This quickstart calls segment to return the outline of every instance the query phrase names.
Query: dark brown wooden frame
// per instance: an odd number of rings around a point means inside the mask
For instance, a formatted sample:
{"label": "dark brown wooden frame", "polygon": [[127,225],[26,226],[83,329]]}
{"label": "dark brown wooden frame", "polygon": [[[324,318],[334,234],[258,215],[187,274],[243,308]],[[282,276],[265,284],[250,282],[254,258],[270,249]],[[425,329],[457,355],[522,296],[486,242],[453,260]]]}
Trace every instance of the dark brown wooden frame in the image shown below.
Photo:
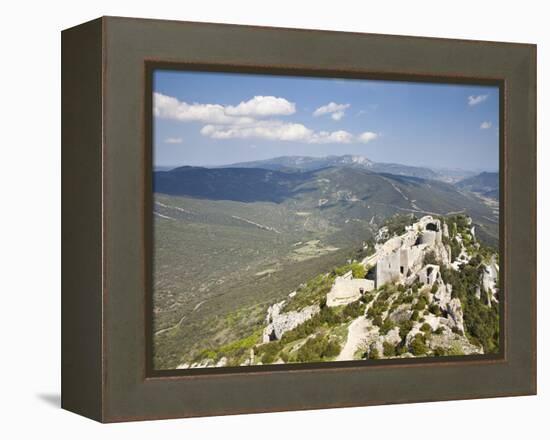
{"label": "dark brown wooden frame", "polygon": [[[532,45],[286,29],[105,17],[62,32],[62,407],[102,422],[211,415],[534,394],[536,390],[536,46]],[[501,104],[501,255],[504,262],[501,281],[505,296],[501,318],[504,348],[499,355],[459,358],[359,362],[213,369],[174,373],[152,371],[147,350],[150,345],[151,239],[150,70],[157,66],[204,70],[368,78],[500,85]]]}

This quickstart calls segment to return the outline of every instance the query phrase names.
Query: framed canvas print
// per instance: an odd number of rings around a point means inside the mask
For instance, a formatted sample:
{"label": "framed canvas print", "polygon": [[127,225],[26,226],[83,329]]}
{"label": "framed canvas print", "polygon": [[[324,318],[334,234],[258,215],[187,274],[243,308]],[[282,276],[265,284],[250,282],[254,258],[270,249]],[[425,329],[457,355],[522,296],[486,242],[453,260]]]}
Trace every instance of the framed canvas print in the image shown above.
{"label": "framed canvas print", "polygon": [[536,47],[531,45],[104,17],[62,32],[63,152],[62,407],[104,422],[535,394],[536,388]]}

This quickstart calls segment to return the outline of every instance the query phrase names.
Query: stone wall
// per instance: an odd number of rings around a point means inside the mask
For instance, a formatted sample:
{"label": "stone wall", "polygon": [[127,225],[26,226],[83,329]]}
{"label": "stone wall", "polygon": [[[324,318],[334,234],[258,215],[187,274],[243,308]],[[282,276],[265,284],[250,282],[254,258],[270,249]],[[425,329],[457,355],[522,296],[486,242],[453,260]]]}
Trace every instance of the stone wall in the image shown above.
{"label": "stone wall", "polygon": [[378,260],[376,267],[376,286],[379,287],[387,283],[391,282],[395,282],[399,280],[401,276],[400,272],[400,268],[401,262],[400,252],[393,252],[383,256],[381,256]]}
{"label": "stone wall", "polygon": [[302,323],[306,321],[321,311],[319,305],[313,305],[304,308],[299,311],[292,311],[285,313],[281,313],[278,311],[274,314],[272,313],[270,317],[271,322],[265,327],[262,339],[264,343],[274,340],[279,340],[285,332],[293,329]]}
{"label": "stone wall", "polygon": [[366,292],[373,290],[375,287],[374,281],[360,278],[355,279],[351,278],[337,277],[331,290],[327,295],[327,307],[333,307],[348,304],[359,299],[362,295],[361,291]]}

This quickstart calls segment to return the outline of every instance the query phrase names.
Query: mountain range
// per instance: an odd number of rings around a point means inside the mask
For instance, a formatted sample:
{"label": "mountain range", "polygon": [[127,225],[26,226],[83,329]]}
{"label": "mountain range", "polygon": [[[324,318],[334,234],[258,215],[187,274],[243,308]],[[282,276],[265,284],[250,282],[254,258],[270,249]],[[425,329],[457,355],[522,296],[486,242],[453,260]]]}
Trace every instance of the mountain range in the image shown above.
{"label": "mountain range", "polygon": [[368,170],[374,172],[409,176],[442,181],[453,183],[465,178],[474,176],[476,172],[456,169],[436,169],[425,167],[414,166],[392,163],[375,162],[364,156],[356,155],[346,155],[336,156],[333,155],[324,157],[296,156],[283,156],[262,160],[236,163],[222,166],[217,168],[260,168],[280,171],[285,170],[312,171],[324,168],[333,167],[350,167]]}
{"label": "mountain range", "polygon": [[[249,203],[266,202],[281,204],[294,211],[311,212],[336,225],[354,218],[375,224],[396,213],[410,213],[418,215],[444,215],[466,212],[476,221],[494,231],[498,221],[498,210],[484,202],[480,197],[470,190],[477,179],[467,180],[464,187],[439,180],[401,174],[373,171],[366,161],[348,161],[348,156],[338,162],[346,161],[344,166],[335,166],[336,158],[327,159],[333,166],[319,168],[321,162],[306,160],[300,161],[274,160],[272,166],[279,163],[279,169],[259,168],[262,164],[255,163],[246,167],[235,165],[224,168],[208,168],[184,166],[167,171],[154,172],[154,192],[166,195],[218,201],[229,201]],[[300,165],[303,169],[290,168],[291,162]],[[480,177],[480,181],[491,180]],[[489,188],[488,183],[483,188]]]}

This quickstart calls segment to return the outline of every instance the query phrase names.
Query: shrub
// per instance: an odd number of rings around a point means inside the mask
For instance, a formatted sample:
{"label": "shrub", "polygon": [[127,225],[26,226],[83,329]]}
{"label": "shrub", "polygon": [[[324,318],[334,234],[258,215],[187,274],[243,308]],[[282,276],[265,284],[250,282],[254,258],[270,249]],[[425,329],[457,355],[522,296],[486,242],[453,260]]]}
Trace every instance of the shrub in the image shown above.
{"label": "shrub", "polygon": [[300,362],[310,362],[321,361],[327,358],[331,358],[337,356],[340,352],[341,348],[339,344],[335,341],[319,335],[307,340],[305,344],[298,350],[297,359]]}
{"label": "shrub", "polygon": [[355,301],[345,306],[342,312],[342,315],[346,318],[351,318],[353,319],[358,317],[364,314],[365,310],[365,304],[360,301]]}
{"label": "shrub", "polygon": [[366,358],[369,359],[379,359],[380,357],[379,353],[377,348],[371,348],[367,354],[366,352]]}
{"label": "shrub", "polygon": [[441,310],[439,306],[437,304],[433,303],[431,305],[430,303],[429,309],[430,313],[434,314],[436,316],[441,316]]}
{"label": "shrub", "polygon": [[462,330],[461,330],[457,327],[453,327],[452,329],[453,333],[457,334],[461,336],[465,335],[464,334]]}
{"label": "shrub", "polygon": [[382,327],[383,323],[381,316],[377,315],[379,316],[374,317],[373,321],[372,319],[374,325],[378,327]]}
{"label": "shrub", "polygon": [[396,346],[388,342],[384,342],[383,345],[383,352],[384,356],[388,357],[392,357],[396,355]]}
{"label": "shrub", "polygon": [[395,324],[389,317],[385,319],[381,327],[380,328],[380,334],[385,335],[393,328],[395,327]]}
{"label": "shrub", "polygon": [[420,328],[421,331],[426,332],[430,332],[432,331],[432,327],[427,323],[424,323]]}
{"label": "shrub", "polygon": [[416,303],[413,307],[413,310],[417,311],[421,311],[424,310],[427,304],[426,300],[423,296],[419,298]]}
{"label": "shrub", "polygon": [[399,344],[396,349],[396,355],[402,355],[408,352],[407,347],[405,344]]}
{"label": "shrub", "polygon": [[413,322],[411,321],[404,321],[400,324],[399,329],[399,335],[401,339],[405,339],[409,332],[412,330],[413,326]]}
{"label": "shrub", "polygon": [[366,274],[366,270],[364,266],[362,264],[358,263],[353,263],[351,267],[353,277],[356,278],[365,278]]}
{"label": "shrub", "polygon": [[419,316],[419,314],[417,310],[414,310],[412,314],[410,319],[412,320],[410,321],[417,321]]}
{"label": "shrub", "polygon": [[282,348],[280,341],[272,341],[274,342],[267,343],[260,346],[255,349],[257,355],[260,356],[261,362],[264,364],[269,364],[273,363],[276,359],[279,352]]}
{"label": "shrub", "polygon": [[433,264],[434,265],[438,264],[434,251],[429,251],[424,254],[423,263],[424,266],[429,264]]}
{"label": "shrub", "polygon": [[438,286],[435,282],[432,286],[431,290],[429,291],[433,294],[437,293],[438,289]]}
{"label": "shrub", "polygon": [[330,326],[338,325],[338,324],[342,323],[342,321],[341,316],[336,313],[333,308],[327,307],[322,310],[318,316],[321,325],[326,324]]}
{"label": "shrub", "polygon": [[426,345],[424,336],[421,334],[417,334],[410,344],[410,350],[413,355],[418,356],[422,356],[426,354],[428,350],[428,349]]}
{"label": "shrub", "polygon": [[366,294],[362,295],[361,299],[360,299],[363,303],[367,304],[371,302],[374,299],[374,295],[372,294]]}

